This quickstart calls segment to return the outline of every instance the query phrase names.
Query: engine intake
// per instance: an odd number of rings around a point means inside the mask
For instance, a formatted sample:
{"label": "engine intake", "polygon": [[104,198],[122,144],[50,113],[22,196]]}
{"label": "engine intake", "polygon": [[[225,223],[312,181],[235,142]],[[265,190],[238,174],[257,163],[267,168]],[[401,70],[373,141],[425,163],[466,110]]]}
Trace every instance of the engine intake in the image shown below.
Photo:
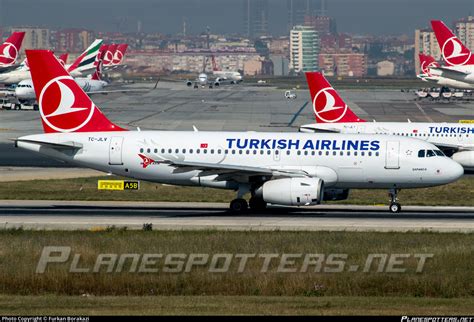
{"label": "engine intake", "polygon": [[319,178],[285,178],[283,179],[276,179],[265,182],[262,186],[255,191],[255,195],[262,198],[266,202],[274,204],[294,206],[313,205],[320,204],[323,199],[324,181]]}

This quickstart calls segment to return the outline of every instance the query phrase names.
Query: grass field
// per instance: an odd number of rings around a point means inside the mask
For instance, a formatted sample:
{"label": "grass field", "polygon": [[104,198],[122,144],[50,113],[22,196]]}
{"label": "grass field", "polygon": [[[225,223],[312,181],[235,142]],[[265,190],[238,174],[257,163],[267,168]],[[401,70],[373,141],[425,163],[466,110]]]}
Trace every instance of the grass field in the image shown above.
{"label": "grass field", "polygon": [[[89,294],[97,296],[143,295],[164,295],[181,296],[185,295],[278,296],[373,296],[459,298],[474,297],[474,275],[472,271],[472,255],[474,251],[474,234],[450,233],[304,232],[279,232],[181,231],[131,231],[112,229],[107,231],[38,231],[6,230],[0,231],[0,294],[25,295],[74,295]],[[114,260],[109,273],[106,265],[99,266],[97,273],[93,271],[100,253],[111,254],[160,254],[164,255],[149,267],[157,270],[144,273],[134,269],[131,260],[126,261],[121,271],[117,272],[118,260]],[[271,261],[267,271],[262,272],[263,260],[262,254],[323,254],[319,269],[314,265],[302,272],[303,255],[290,267],[296,268],[296,272],[288,273],[277,271],[281,258]],[[374,261],[367,272],[363,272],[369,254],[411,254],[402,266],[407,271],[403,273],[377,272],[379,260]],[[37,265],[44,246],[71,246],[71,252],[64,263],[51,263],[43,273],[36,273]],[[240,262],[235,256],[226,272],[209,272],[212,254],[256,254],[247,263],[244,270],[238,271]],[[184,254],[179,272],[166,272],[165,258],[167,254]],[[329,261],[329,254],[346,254],[342,272],[334,273],[327,269],[336,266]],[[185,273],[190,254],[209,254],[208,262],[193,267]],[[415,271],[418,263],[414,258],[413,254],[433,254],[420,274]],[[88,272],[70,273],[74,257],[79,256],[76,267],[88,269]],[[348,270],[354,264],[361,268],[355,272]]]}
{"label": "grass field", "polygon": [[474,311],[474,302],[473,298],[456,299],[381,297],[316,297],[254,296],[148,296],[144,297],[128,296],[88,296],[62,296],[47,295],[43,296],[0,296],[0,315],[68,315],[72,314],[85,315],[236,315],[381,315],[472,315]]}
{"label": "grass field", "polygon": [[[184,187],[164,185],[145,182],[141,182],[140,191],[97,191],[97,179],[113,179],[113,177],[104,177],[102,178],[80,178],[72,179],[7,182],[0,184],[0,199],[37,200],[110,200],[195,202],[230,202],[235,196],[235,191],[196,187]],[[430,188],[412,189],[402,190],[399,195],[403,205],[474,206],[474,198],[469,197],[474,195],[474,176],[466,176],[453,184]],[[342,204],[364,204],[369,205],[388,203],[387,190],[375,190],[359,189],[350,191],[349,200],[335,202]]]}

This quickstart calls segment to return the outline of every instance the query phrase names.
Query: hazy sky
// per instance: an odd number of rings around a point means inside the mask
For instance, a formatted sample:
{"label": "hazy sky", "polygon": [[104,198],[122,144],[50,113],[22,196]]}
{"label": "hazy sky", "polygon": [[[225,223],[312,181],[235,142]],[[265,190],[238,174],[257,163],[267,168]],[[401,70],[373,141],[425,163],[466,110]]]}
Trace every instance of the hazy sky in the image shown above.
{"label": "hazy sky", "polygon": [[[209,26],[214,33],[240,33],[242,29],[242,0],[136,0],[132,1],[118,0],[0,0],[0,26],[33,25],[51,27],[75,27],[109,31],[117,31],[120,25],[120,31],[136,31],[137,21],[141,20],[143,30],[147,32],[176,33],[182,30],[183,17],[186,18],[189,33],[199,33]],[[474,13],[474,0],[327,0],[328,14],[336,18],[338,31],[344,32],[382,34],[412,34],[415,28],[428,27],[430,19],[441,19],[450,25],[453,20]],[[269,0],[269,31],[275,35],[285,34],[287,22],[286,0]]]}

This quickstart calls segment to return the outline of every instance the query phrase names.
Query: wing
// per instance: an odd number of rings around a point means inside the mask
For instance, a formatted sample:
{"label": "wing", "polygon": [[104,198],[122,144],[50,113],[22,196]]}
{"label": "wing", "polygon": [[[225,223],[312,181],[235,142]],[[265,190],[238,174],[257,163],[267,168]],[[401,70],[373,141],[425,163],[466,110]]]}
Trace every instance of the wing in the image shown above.
{"label": "wing", "polygon": [[219,176],[213,180],[220,181],[232,179],[238,181],[248,182],[248,177],[257,176],[286,177],[309,177],[309,174],[304,171],[297,169],[280,169],[268,167],[257,167],[237,165],[233,164],[215,163],[191,162],[178,160],[164,159],[159,162],[172,166],[176,168],[175,173],[180,173],[198,170],[201,170],[200,176],[208,176],[215,175]]}
{"label": "wing", "polygon": [[453,75],[460,76],[465,76],[469,74],[467,73],[462,71],[456,70],[450,68],[442,67],[430,67],[430,70],[439,71],[440,71],[446,74],[445,76]]}

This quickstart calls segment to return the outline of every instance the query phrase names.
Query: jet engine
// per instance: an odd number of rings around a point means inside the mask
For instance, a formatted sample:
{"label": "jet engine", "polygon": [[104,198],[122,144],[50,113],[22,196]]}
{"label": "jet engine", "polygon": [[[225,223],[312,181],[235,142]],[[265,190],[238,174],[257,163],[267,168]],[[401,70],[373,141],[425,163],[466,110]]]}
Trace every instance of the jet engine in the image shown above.
{"label": "jet engine", "polygon": [[186,83],[186,84],[188,87],[192,86],[192,82],[188,80]]}
{"label": "jet engine", "polygon": [[220,82],[219,81],[215,81],[214,85],[215,87],[219,87],[220,86]]}
{"label": "jet engine", "polygon": [[452,155],[452,159],[457,162],[465,168],[474,168],[474,151],[460,151],[462,152],[457,152]]}
{"label": "jet engine", "polygon": [[323,198],[323,190],[324,183],[322,179],[318,178],[284,178],[282,179],[276,179],[265,182],[264,184],[255,191],[255,196],[261,198],[266,202],[274,204],[294,206],[315,205],[320,204]]}
{"label": "jet engine", "polygon": [[345,200],[348,198],[349,194],[349,189],[324,189],[323,200],[326,201],[336,201]]}

